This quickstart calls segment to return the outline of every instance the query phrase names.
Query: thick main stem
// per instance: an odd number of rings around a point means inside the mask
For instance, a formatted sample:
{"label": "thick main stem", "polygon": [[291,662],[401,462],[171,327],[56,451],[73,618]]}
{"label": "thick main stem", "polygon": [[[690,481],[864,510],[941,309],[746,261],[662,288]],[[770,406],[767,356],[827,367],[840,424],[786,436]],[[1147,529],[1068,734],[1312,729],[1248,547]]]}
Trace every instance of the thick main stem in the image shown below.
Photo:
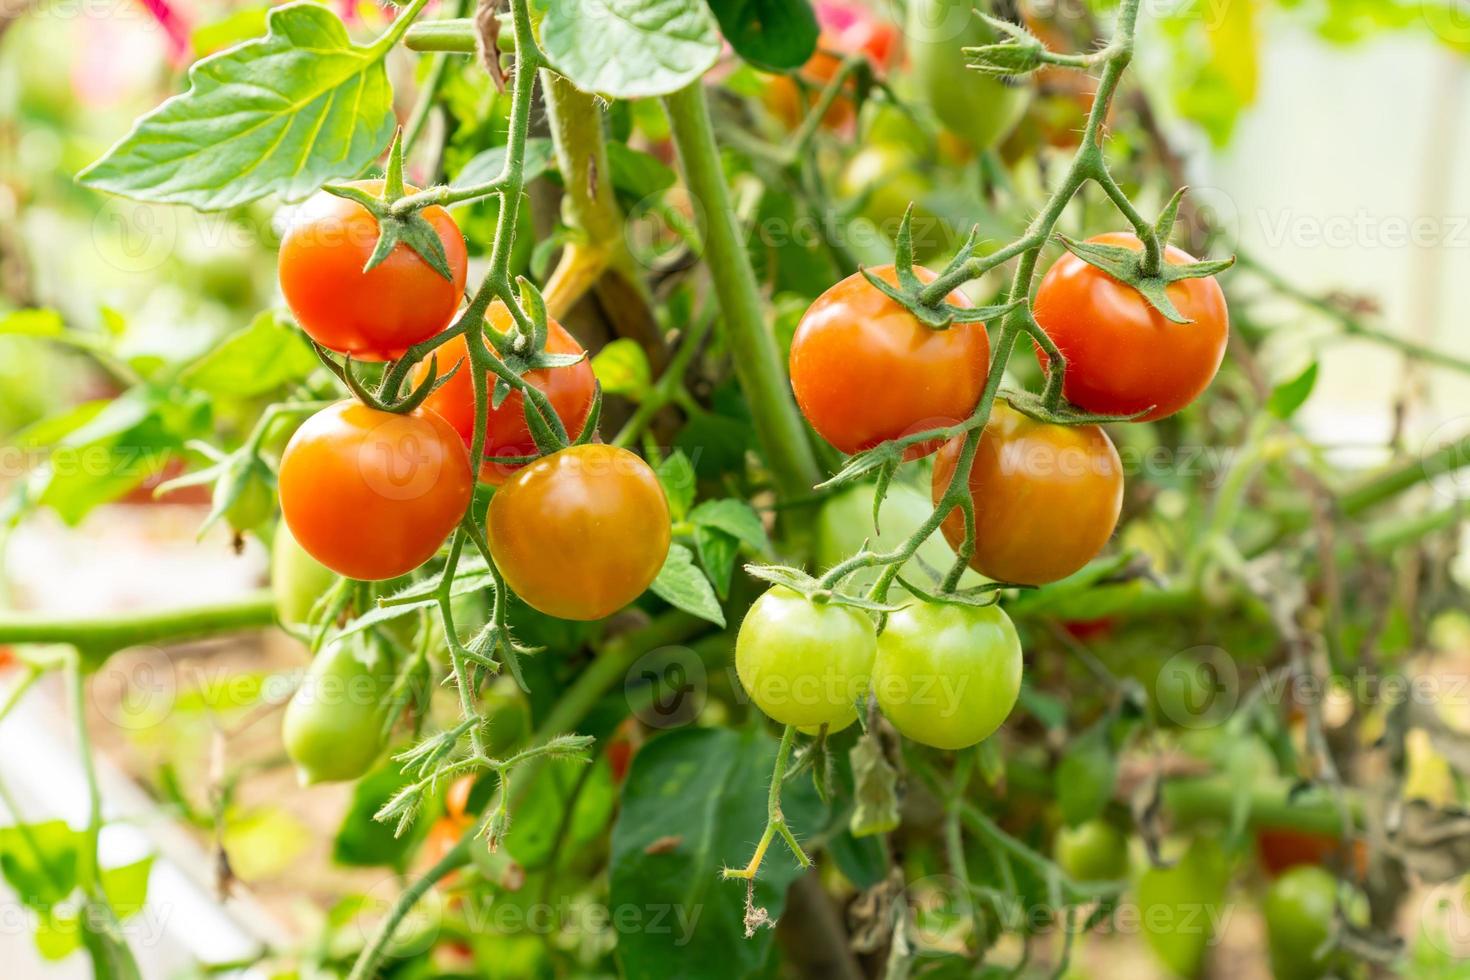
{"label": "thick main stem", "polygon": [[818,466],[788,384],[773,336],[765,324],[762,300],[744,242],[737,229],[701,80],[697,81],[664,99],[687,186],[704,218],[705,257],[723,317],[723,324],[736,374],[754,418],[757,436],[781,495],[789,500],[805,496],[820,479]]}

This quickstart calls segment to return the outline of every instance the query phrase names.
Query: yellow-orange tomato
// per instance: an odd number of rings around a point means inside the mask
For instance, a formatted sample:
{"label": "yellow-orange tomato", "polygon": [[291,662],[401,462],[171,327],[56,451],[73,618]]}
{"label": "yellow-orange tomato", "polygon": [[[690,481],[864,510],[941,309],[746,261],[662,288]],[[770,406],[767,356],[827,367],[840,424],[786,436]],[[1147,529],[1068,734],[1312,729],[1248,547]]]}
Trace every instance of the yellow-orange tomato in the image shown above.
{"label": "yellow-orange tomato", "polygon": [[[594,402],[596,382],[590,362],[586,359],[568,366],[530,371],[522,377],[545,394],[571,437],[578,436]],[[456,336],[438,349],[438,371],[442,377],[459,364],[459,371],[426,399],[424,405],[444,418],[459,432],[467,447],[471,445],[474,428],[473,383],[465,338]],[[509,457],[535,455],[538,450],[525,420],[522,392],[513,390],[499,406],[488,405],[485,451],[486,457]],[[558,354],[580,354],[585,350],[555,319],[548,319],[547,352]],[[480,467],[481,480],[499,486],[520,466],[486,461]],[[513,322],[504,304],[496,300],[486,313],[494,330],[507,333]],[[425,361],[416,368],[416,380],[423,380],[429,367]],[[493,392],[495,376],[487,371],[488,390]]]}
{"label": "yellow-orange tomato", "polygon": [[[837,283],[817,298],[801,319],[791,345],[789,366],[792,385],[802,413],[820,435],[843,453],[854,453],[901,436],[956,423],[968,417],[979,400],[988,374],[990,347],[983,323],[956,323],[941,331],[929,328],[857,273]],[[911,446],[905,455],[911,459],[935,451],[935,443]],[[889,283],[897,282],[893,266],[870,270]],[[961,308],[970,304],[957,290],[946,301]],[[932,281],[936,275],[925,268],[914,268],[920,281]]]}
{"label": "yellow-orange tomato", "polygon": [[667,555],[672,534],[667,499],[651,467],[629,451],[608,445],[587,444],[567,448],[542,458],[516,472],[492,497],[488,517],[489,546],[496,564],[512,590],[535,609],[558,618],[583,621],[604,618],[636,599],[654,581]]}
{"label": "yellow-orange tomato", "polygon": [[405,574],[429,559],[465,513],[475,483],[461,438],[445,421],[431,412],[385,413],[348,399],[322,410],[305,422],[292,437],[281,458],[279,480],[282,514],[294,538],[309,555],[339,574],[359,580],[381,580]]}
{"label": "yellow-orange tomato", "polygon": [[[975,454],[968,481],[975,513],[975,546],[969,565],[984,575],[1003,582],[1037,585],[1061,579],[1081,568],[1103,549],[1120,515],[1123,487],[1121,459],[1108,436],[1097,425],[1063,426],[1035,421],[999,402],[994,407]],[[959,460],[964,438],[958,437],[946,443],[935,459],[932,493],[936,505],[948,487]],[[964,537],[963,515],[957,507],[947,515],[941,527],[946,539],[958,549]]]}
{"label": "yellow-orange tomato", "polygon": [[[1067,360],[1063,393],[1068,400],[1091,413],[1125,415],[1146,411],[1137,421],[1149,421],[1169,416],[1189,404],[1211,383],[1222,361],[1228,338],[1228,310],[1223,292],[1213,277],[1186,279],[1168,285],[1167,293],[1178,311],[1193,322],[1176,324],[1154,309],[1136,290],[1067,252],[1047,271],[1038,289],[1034,306],[1035,319]],[[1092,237],[1089,242],[1141,249],[1141,242],[1131,233],[1114,232]],[[1166,262],[1185,265],[1195,259],[1172,245],[1166,249]],[[1048,360],[1038,347],[1038,357],[1044,367]]]}
{"label": "yellow-orange tomato", "polygon": [[[321,190],[298,208],[281,242],[278,259],[278,275],[284,298],[303,331],[324,347],[363,360],[387,360],[399,357],[407,348],[441,331],[451,322],[465,290],[467,255],[464,239],[447,210],[434,205],[419,212],[435,230],[443,246],[453,281],[445,279],[408,245],[400,242],[378,266],[363,272],[379,238],[379,222],[363,205]],[[356,181],[353,185],[375,196],[381,194],[382,180]]]}

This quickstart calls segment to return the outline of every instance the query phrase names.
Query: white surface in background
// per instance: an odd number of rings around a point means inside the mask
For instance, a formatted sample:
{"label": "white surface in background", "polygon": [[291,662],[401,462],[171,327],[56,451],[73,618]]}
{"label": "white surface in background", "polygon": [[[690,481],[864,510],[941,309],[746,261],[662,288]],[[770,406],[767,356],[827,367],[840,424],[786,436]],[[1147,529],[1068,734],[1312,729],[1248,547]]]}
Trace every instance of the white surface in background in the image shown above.
{"label": "white surface in background", "polygon": [[[247,958],[261,948],[254,935],[280,943],[279,929],[249,903],[231,900],[227,910],[216,903],[209,884],[183,872],[186,866],[197,876],[211,867],[210,857],[127,778],[100,755],[96,760],[104,801],[105,825],[99,841],[99,862],[104,869],[129,864],[155,854],[150,874],[146,908],[122,926],[146,980],[164,980],[196,962],[229,962]],[[88,809],[87,788],[73,741],[64,730],[65,712],[59,710],[59,684],[35,687],[0,726],[0,775],[24,812],[12,815],[0,804],[0,819],[5,823],[63,819],[74,828],[85,827]],[[45,961],[36,953],[29,929],[19,929],[0,928],[0,960],[6,980],[65,980],[91,977],[90,961],[80,952],[56,964]],[[0,885],[6,906],[14,902],[13,896]],[[228,975],[244,978],[260,976],[253,972]]]}
{"label": "white surface in background", "polygon": [[[1418,30],[1387,34],[1367,44],[1332,46],[1276,17],[1266,19],[1272,42],[1264,48],[1257,105],[1244,117],[1227,151],[1215,158],[1206,182],[1214,205],[1235,209],[1236,233],[1244,249],[1308,292],[1344,291],[1379,301],[1383,328],[1463,357],[1470,357],[1470,182],[1470,65]],[[1391,400],[1402,381],[1400,355],[1369,341],[1335,344],[1323,355],[1318,384],[1300,419],[1315,438],[1330,444],[1381,443],[1389,431]],[[1470,422],[1470,378],[1438,369],[1421,429],[1428,432],[1450,418]],[[1435,195],[1426,181],[1438,153],[1449,170],[1445,194]],[[1443,264],[1437,287],[1426,307],[1420,286],[1435,261]],[[1290,303],[1281,306],[1284,324],[1311,324],[1313,316]],[[1295,329],[1282,345],[1284,360],[1303,334]],[[1447,105],[1455,124],[1446,132],[1438,121]],[[1433,323],[1421,322],[1425,308],[1438,310]]]}

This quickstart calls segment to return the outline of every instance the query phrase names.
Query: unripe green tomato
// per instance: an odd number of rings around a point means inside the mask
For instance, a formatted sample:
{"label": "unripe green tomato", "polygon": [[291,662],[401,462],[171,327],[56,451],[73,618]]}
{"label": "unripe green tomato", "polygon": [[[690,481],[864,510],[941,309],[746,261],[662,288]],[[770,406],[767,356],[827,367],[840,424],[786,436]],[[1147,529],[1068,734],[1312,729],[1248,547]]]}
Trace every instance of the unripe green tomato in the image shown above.
{"label": "unripe green tomato", "polygon": [[[1299,865],[1288,870],[1272,883],[1265,896],[1262,908],[1267,921],[1271,969],[1276,980],[1315,980],[1328,974],[1340,958],[1331,951],[1319,957],[1314,954],[1327,939],[1331,931],[1339,885],[1336,878],[1321,866]],[[1348,905],[1348,914],[1353,917],[1364,911],[1361,895],[1355,895]]]}
{"label": "unripe green tomato", "polygon": [[967,68],[969,58],[962,49],[994,42],[994,33],[974,15],[974,0],[910,0],[905,33],[912,77],[919,94],[945,126],[983,152],[997,143],[1017,124],[1029,100],[1029,89],[1022,83],[998,79]]}
{"label": "unripe green tomato", "polygon": [[276,496],[271,486],[264,479],[251,476],[245,480],[234,500],[224,509],[223,516],[230,529],[238,534],[259,529],[275,512]]}
{"label": "unripe green tomato", "polygon": [[[874,530],[873,517],[874,484],[859,484],[835,494],[824,502],[818,514],[814,547],[817,564],[823,571],[856,553],[867,540],[872,551],[890,550],[905,541],[932,514],[933,508],[927,494],[907,484],[896,482],[890,485],[881,507],[878,531]],[[956,557],[941,534],[935,533],[928,538],[901,571],[906,579],[920,584],[929,581],[922,564],[942,572],[948,569]],[[856,589],[865,589],[877,579],[880,570],[868,568],[857,571],[846,580]],[[983,583],[979,574],[968,569],[960,581],[961,588]]]}
{"label": "unripe green tomato", "polygon": [[308,624],[314,604],[337,580],[338,576],[311,556],[296,542],[284,520],[278,522],[272,545],[271,566],[271,587],[275,600],[279,622],[289,625]]}
{"label": "unripe green tomato", "polygon": [[285,711],[282,730],[285,750],[296,766],[302,785],[357,779],[369,771],[384,748],[382,700],[393,680],[390,666],[382,655],[371,669],[356,656],[353,643],[339,641],[326,645],[316,656]]}
{"label": "unripe green tomato", "polygon": [[1023,662],[1019,639],[1009,617],[997,606],[976,607],[945,603],[916,602],[890,614],[879,640],[872,681],[873,692],[883,713],[905,737],[932,747],[954,750],[974,745],[993,733],[1013,709],[1020,690]]}
{"label": "unripe green tomato", "polygon": [[736,646],[736,669],[743,688],[763,712],[778,722],[812,729],[826,723],[832,733],[845,727],[857,718],[856,706],[868,688],[877,645],[874,623],[862,612],[850,607],[813,601],[789,589],[777,585],[760,597],[749,609],[739,631]]}
{"label": "unripe green tomato", "polygon": [[1203,968],[1207,951],[1213,938],[1229,877],[1228,861],[1217,843],[1209,838],[1196,838],[1176,864],[1167,868],[1149,867],[1140,874],[1136,886],[1140,918],[1148,945],[1161,962],[1177,976],[1189,978],[1198,976]]}
{"label": "unripe green tomato", "polygon": [[922,159],[933,152],[932,140],[910,110],[888,101],[869,101],[863,109],[868,115],[864,133],[866,142],[871,145],[881,145],[904,151],[912,158]]}
{"label": "unripe green tomato", "polygon": [[1055,859],[1064,872],[1077,882],[1099,882],[1120,880],[1127,876],[1129,865],[1128,843],[1126,836],[1110,823],[1101,819],[1092,819],[1074,827],[1063,827],[1057,832],[1053,850]]}

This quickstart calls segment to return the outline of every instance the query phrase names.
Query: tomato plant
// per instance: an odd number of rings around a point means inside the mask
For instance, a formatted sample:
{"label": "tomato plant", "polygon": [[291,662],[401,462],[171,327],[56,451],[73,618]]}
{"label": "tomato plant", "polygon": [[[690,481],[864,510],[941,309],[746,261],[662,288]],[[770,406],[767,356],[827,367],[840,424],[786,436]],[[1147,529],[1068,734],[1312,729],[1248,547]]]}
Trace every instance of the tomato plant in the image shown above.
{"label": "tomato plant", "polygon": [[[584,359],[572,365],[533,370],[523,376],[526,382],[544,393],[566,429],[574,435],[582,430],[594,401],[596,383],[590,363]],[[475,426],[474,393],[467,347],[463,338],[455,338],[444,344],[439,353],[441,370],[445,374],[459,366],[457,372],[427,397],[423,406],[448,420],[470,448]],[[526,420],[523,394],[512,390],[501,403],[488,407],[484,454],[488,457],[519,457],[536,455],[537,447]],[[584,355],[583,347],[555,319],[549,319],[546,350],[553,354]],[[480,480],[496,485],[503,483],[520,465],[487,459],[480,467]],[[503,303],[490,306],[488,317],[490,328],[505,334],[513,321]],[[429,368],[422,364],[416,372],[422,382]]]}
{"label": "tomato plant", "polygon": [[640,596],[656,578],[670,547],[670,524],[667,500],[655,474],[644,461],[626,450],[602,445],[581,445],[547,456],[515,473],[492,498],[487,525],[491,554],[511,589],[531,606],[551,615],[574,620],[595,620],[609,615]]}
{"label": "tomato plant", "polygon": [[[1061,257],[1047,272],[1037,290],[1035,312],[1037,322],[1068,361],[1064,396],[1085,410],[1108,414],[1137,415],[1140,422],[1169,417],[1193,401],[1214,377],[1223,359],[1228,337],[1228,313],[1223,292],[1213,277],[1185,279],[1169,284],[1167,293],[1187,322],[1173,322],[1131,288],[1070,253]],[[1139,239],[1123,232],[1096,236],[1088,242],[1139,250]],[[1182,250],[1171,246],[1166,249],[1166,261],[1177,266],[1195,261]],[[1038,347],[1038,357],[1045,366],[1047,355]]]}
{"label": "tomato plant", "polygon": [[[474,487],[467,455],[457,432],[435,414],[424,412],[402,415],[378,411],[353,401],[343,401],[312,416],[291,438],[279,464],[282,517],[305,552],[338,574],[365,580],[388,579],[412,571],[430,558],[461,519]],[[365,526],[378,532],[373,538],[363,535]]]}
{"label": "tomato plant", "polygon": [[[1100,552],[1114,530],[1121,508],[1123,492],[1122,462],[1108,435],[1095,425],[1063,426],[1036,421],[1000,403],[994,410],[982,436],[968,476],[968,491],[974,501],[975,529],[971,567],[998,581],[1034,584],[1053,582],[1077,571]],[[934,466],[933,495],[937,504],[959,466],[963,442],[952,440],[941,449]],[[963,516],[956,510],[944,518],[943,534],[957,548],[966,536]]]}
{"label": "tomato plant", "polygon": [[[0,613],[0,723],[34,725],[33,691],[65,690],[78,750],[119,717],[133,776],[213,858],[220,884],[321,901],[284,935],[200,953],[196,972],[335,977],[1004,976],[1140,973],[1145,946],[1170,975],[1211,975],[1273,964],[1280,975],[1435,974],[1437,937],[1399,944],[1423,883],[1456,888],[1464,876],[1465,738],[1447,707],[1372,689],[1444,677],[1467,647],[1462,489],[1470,439],[1434,417],[1442,376],[1470,365],[1432,343],[1435,307],[1412,338],[1367,296],[1315,292],[1294,282],[1301,253],[1229,226],[1207,195],[1176,191],[1180,173],[1216,173],[1231,196],[1252,168],[1208,160],[1252,95],[1267,25],[1307,22],[1340,43],[1379,19],[1362,5],[1226,4],[1213,17],[1119,0],[1077,17],[1036,4],[916,0],[901,5],[648,0],[428,4],[148,5],[172,52],[159,71],[97,19],[30,17],[24,0],[0,17],[4,132],[21,134],[0,194],[0,424],[6,436],[7,601],[37,609]],[[148,909],[148,863],[108,866],[112,786],[81,765],[91,807],[67,824],[47,813],[51,781],[0,777],[33,822],[0,828],[0,870],[48,960],[90,956],[97,976],[144,976],[127,919]],[[1336,342],[1403,358],[1405,379],[1352,455],[1320,438],[1345,389]],[[145,567],[160,541],[208,569],[172,578]],[[1375,116],[1440,174],[1453,139],[1408,141]],[[120,140],[74,180],[64,170],[110,128]],[[299,806],[282,776],[295,767],[304,782],[341,782]],[[1233,164],[1277,142],[1263,110]],[[109,608],[168,581],[163,608]],[[100,589],[124,542],[128,589]],[[169,508],[103,510],[157,490]],[[178,88],[132,125],[116,112]],[[273,529],[269,590],[256,541]],[[67,65],[91,95],[69,101]]]}
{"label": "tomato plant", "polygon": [[902,735],[926,745],[955,751],[975,744],[992,734],[1013,709],[1020,689],[1022,670],[1021,646],[1013,624],[1000,608],[918,602],[889,615],[879,638],[871,685],[878,705]]}
{"label": "tomato plant", "polygon": [[[821,436],[844,453],[855,453],[893,439],[962,420],[974,409],[987,380],[989,344],[983,324],[967,323],[942,331],[927,328],[916,317],[857,273],[829,288],[808,309],[797,328],[790,351],[790,381],[803,415]],[[933,443],[911,446],[906,454],[911,459],[935,451]],[[872,270],[873,274],[891,283],[898,281],[893,266]],[[935,274],[921,268],[915,271],[921,281],[932,281]],[[950,294],[949,301],[960,306],[970,305],[962,295]]]}
{"label": "tomato plant", "polygon": [[[280,288],[297,322],[314,341],[331,350],[365,360],[391,360],[446,327],[454,315],[465,289],[467,255],[462,235],[446,210],[434,206],[421,213],[439,240],[452,277],[443,277],[405,243],[400,243],[376,265],[366,269],[380,238],[380,223],[362,204],[321,190],[298,208],[280,244],[279,263]],[[370,195],[382,192],[382,181],[358,181],[351,185]]]}

